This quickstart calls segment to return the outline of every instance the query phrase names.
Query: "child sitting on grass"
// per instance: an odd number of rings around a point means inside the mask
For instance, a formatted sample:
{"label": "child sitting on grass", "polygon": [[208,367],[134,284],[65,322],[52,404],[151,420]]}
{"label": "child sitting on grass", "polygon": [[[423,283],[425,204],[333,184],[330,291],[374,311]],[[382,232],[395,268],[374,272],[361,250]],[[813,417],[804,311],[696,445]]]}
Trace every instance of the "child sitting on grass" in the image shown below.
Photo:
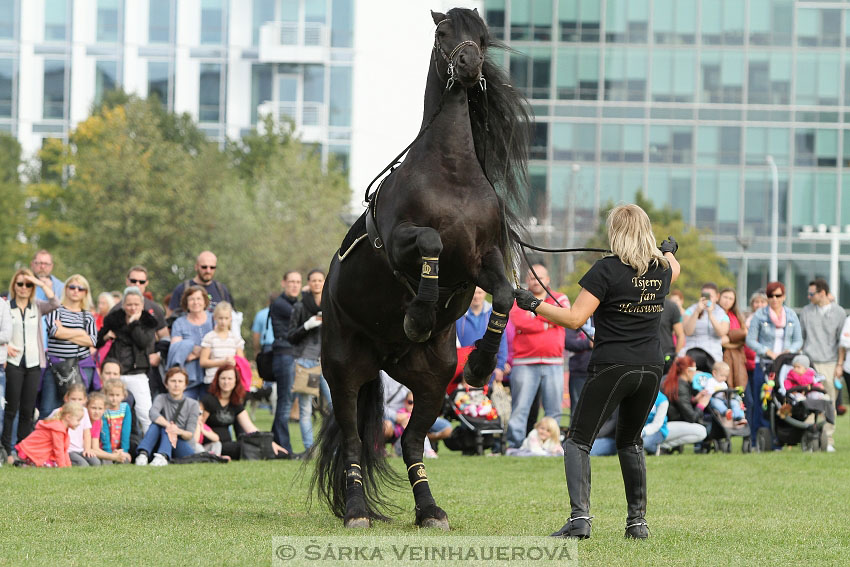
{"label": "child sitting on grass", "polygon": [[20,466],[55,467],[71,467],[71,461],[68,453],[70,444],[68,430],[79,426],[85,412],[83,406],[76,402],[66,402],[60,409],[56,417],[38,421],[33,432],[15,446],[17,453],[17,462],[10,456],[11,461]]}
{"label": "child sitting on grass", "polygon": [[104,451],[101,447],[101,435],[105,421],[103,417],[106,410],[106,396],[101,392],[93,392],[88,396],[87,410],[91,423],[92,421],[90,451],[100,460],[101,464],[107,464],[129,462],[130,458],[129,454],[119,450],[115,452],[110,452]]}
{"label": "child sitting on grass", "polygon": [[[106,399],[106,406],[102,419],[102,425],[100,435],[100,449],[111,456],[106,458],[114,463],[129,463],[131,459],[129,452],[130,446],[131,424],[133,417],[129,404],[123,401],[127,395],[126,385],[118,378],[105,379],[103,391]],[[108,365],[118,365],[113,362],[106,362],[104,366],[104,377],[106,374]]]}
{"label": "child sitting on grass", "polygon": [[[100,466],[100,460],[91,452],[92,426],[88,413],[84,412],[82,420],[78,426],[68,431],[70,441],[69,450],[69,457],[73,466]],[[67,390],[64,396],[64,402],[76,402],[85,408],[87,400],[85,384],[76,383],[68,386]],[[56,408],[47,418],[55,418],[60,410]]]}
{"label": "child sitting on grass", "polygon": [[534,429],[527,436],[519,449],[514,448],[508,449],[506,455],[513,456],[564,456],[564,451],[560,441],[560,429],[556,420],[551,417],[544,417],[536,424]]}
{"label": "child sitting on grass", "polygon": [[167,466],[173,454],[177,459],[194,454],[197,441],[196,432],[200,432],[198,425],[200,414],[199,401],[183,396],[189,379],[184,369],[174,366],[166,374],[165,383],[168,393],[158,395],[154,400],[150,411],[151,425],[139,446],[135,465],[145,466],[150,461],[151,466]]}

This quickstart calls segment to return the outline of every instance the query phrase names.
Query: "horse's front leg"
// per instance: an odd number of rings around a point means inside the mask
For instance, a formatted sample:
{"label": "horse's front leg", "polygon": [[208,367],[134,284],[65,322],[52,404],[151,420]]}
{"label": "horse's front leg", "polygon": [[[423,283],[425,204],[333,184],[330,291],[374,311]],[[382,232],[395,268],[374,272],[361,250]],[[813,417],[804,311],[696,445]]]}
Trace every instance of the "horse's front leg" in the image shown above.
{"label": "horse's front leg", "polygon": [[480,387],[484,385],[496,367],[497,355],[504,332],[507,325],[508,315],[513,303],[513,289],[504,274],[503,256],[497,248],[494,248],[483,257],[481,269],[476,284],[492,294],[493,305],[487,328],[483,337],[475,342],[475,348],[470,355],[464,368],[464,378],[471,386]]}
{"label": "horse's front leg", "polygon": [[435,307],[439,296],[438,274],[439,268],[439,257],[443,247],[439,233],[433,228],[401,224],[393,230],[391,239],[392,247],[391,253],[395,264],[401,266],[411,261],[411,256],[416,256],[415,260],[421,267],[420,280],[416,296],[407,308],[403,324],[404,331],[409,340],[416,342],[424,342],[430,338],[436,319]]}

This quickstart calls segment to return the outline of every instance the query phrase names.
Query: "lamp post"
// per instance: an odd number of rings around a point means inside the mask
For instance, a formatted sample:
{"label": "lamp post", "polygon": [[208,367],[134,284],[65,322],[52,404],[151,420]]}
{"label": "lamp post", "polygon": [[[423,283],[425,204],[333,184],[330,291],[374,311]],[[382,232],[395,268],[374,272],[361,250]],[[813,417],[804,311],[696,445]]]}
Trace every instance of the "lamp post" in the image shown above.
{"label": "lamp post", "polygon": [[840,276],[839,269],[839,258],[840,244],[843,242],[850,242],[850,225],[846,226],[844,233],[839,226],[831,226],[828,233],[826,225],[820,224],[816,232],[809,226],[804,226],[802,231],[798,235],[801,240],[806,240],[824,242],[830,242],[830,273],[829,280],[830,290],[838,302],[838,297]]}
{"label": "lamp post", "polygon": [[778,184],[778,173],[776,165],[772,155],[767,155],[766,161],[771,170],[772,178],[772,214],[771,237],[770,256],[769,281],[778,281],[778,233],[779,211],[778,201],[779,197]]}
{"label": "lamp post", "polygon": [[[575,213],[576,199],[576,178],[582,166],[574,163],[571,167],[571,173],[570,186],[568,198],[568,213],[567,224],[566,247],[570,248],[574,247],[575,235],[575,221],[576,217]],[[574,272],[574,254],[567,254],[567,274]]]}

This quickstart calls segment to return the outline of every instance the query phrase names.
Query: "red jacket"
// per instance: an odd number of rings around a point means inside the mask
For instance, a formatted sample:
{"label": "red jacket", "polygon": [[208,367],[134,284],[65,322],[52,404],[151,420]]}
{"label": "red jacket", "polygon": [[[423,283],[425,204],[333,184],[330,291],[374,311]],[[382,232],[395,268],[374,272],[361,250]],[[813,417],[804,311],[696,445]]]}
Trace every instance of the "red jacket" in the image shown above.
{"label": "red jacket", "polygon": [[[547,364],[563,364],[563,357],[565,341],[565,328],[547,321],[544,317],[535,315],[514,305],[510,313],[510,323],[516,328],[512,346],[513,360],[512,365]],[[567,307],[571,304],[565,295],[553,292],[563,307]],[[552,298],[547,296],[545,302],[553,305],[557,305]]]}
{"label": "red jacket", "polygon": [[33,432],[15,446],[20,455],[28,458],[37,466],[43,466],[46,461],[53,460],[61,467],[70,467],[69,447],[70,443],[67,426],[61,420],[55,419],[39,420]]}

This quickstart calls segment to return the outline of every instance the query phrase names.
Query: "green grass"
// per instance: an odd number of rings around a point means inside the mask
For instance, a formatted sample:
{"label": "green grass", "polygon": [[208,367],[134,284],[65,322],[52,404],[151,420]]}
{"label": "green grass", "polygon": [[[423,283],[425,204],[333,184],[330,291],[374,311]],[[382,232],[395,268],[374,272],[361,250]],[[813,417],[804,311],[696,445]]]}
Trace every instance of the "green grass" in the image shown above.
{"label": "green grass", "polygon": [[[158,469],[125,466],[64,470],[0,468],[0,565],[253,565],[270,565],[272,536],[351,535],[318,501],[307,507],[307,481],[311,466],[289,461],[202,465],[169,466]],[[848,523],[850,452],[850,425],[845,417],[839,424],[836,440],[839,453],[804,454],[798,449],[767,454],[681,455],[648,458],[649,520],[652,536],[647,542],[624,541],[625,502],[617,458],[593,458],[592,513],[595,517],[592,539],[579,543],[579,565],[650,565],[654,567],[669,565],[846,565],[850,560],[850,529]],[[545,535],[561,527],[569,510],[562,460],[554,458],[497,458],[465,457],[442,448],[439,459],[426,461],[435,499],[448,513],[453,530],[444,537],[487,535]],[[379,523],[370,532],[375,535],[415,534],[412,496],[407,489],[394,497],[403,510],[388,524]],[[271,419],[258,412],[256,421],[267,428]],[[293,440],[301,440],[296,423],[292,425]],[[401,459],[392,459],[394,468],[404,471]]]}

